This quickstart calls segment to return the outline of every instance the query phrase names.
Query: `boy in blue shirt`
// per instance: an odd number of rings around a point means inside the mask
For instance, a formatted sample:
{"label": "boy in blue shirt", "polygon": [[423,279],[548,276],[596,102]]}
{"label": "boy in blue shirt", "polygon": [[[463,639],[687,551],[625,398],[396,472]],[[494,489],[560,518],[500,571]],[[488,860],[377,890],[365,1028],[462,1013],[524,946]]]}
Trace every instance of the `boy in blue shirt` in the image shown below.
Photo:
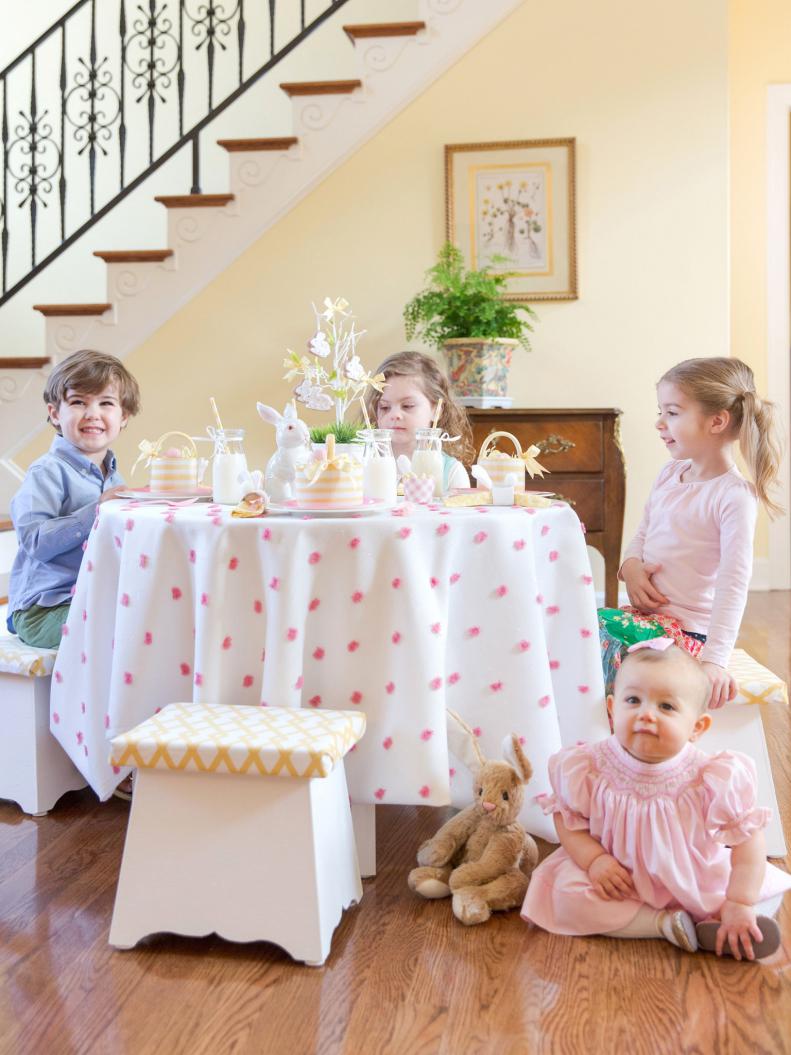
{"label": "boy in blue shirt", "polygon": [[93,525],[98,503],[114,498],[123,485],[111,446],[130,417],[139,412],[139,385],[118,359],[109,354],[85,350],[70,355],[51,371],[44,394],[49,420],[57,432],[48,453],[33,462],[10,507],[19,547],[10,575],[8,628],[29,646],[58,648],[83,555],[83,545]]}

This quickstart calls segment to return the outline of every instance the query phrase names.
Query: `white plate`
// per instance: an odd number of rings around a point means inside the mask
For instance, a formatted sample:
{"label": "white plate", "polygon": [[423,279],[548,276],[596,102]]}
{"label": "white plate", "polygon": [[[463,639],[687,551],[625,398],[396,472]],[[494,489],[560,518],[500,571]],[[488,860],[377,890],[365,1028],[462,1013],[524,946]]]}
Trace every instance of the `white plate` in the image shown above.
{"label": "white plate", "polygon": [[290,500],[284,503],[269,502],[268,512],[320,517],[335,517],[357,515],[369,515],[382,512],[391,508],[392,504],[379,500],[366,499],[362,505],[345,507],[316,507],[312,508],[298,505],[296,500]]}
{"label": "white plate", "polygon": [[152,491],[147,487],[136,489],[129,488],[117,493],[119,498],[143,501],[179,501],[187,499],[208,500],[212,499],[212,491],[207,488],[201,488],[196,491]]}

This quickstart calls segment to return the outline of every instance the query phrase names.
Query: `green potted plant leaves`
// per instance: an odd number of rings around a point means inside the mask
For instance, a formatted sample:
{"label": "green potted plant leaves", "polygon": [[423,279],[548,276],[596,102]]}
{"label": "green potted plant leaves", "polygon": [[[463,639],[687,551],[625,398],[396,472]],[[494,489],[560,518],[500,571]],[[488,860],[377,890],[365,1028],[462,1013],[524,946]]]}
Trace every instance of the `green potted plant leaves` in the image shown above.
{"label": "green potted plant leaves", "polygon": [[[408,302],[403,312],[407,341],[416,336],[444,352],[453,394],[462,405],[477,407],[510,406],[512,401],[507,394],[508,373],[514,348],[518,346],[530,351],[529,335],[537,317],[532,308],[502,299],[509,273],[492,271],[489,267],[473,270],[466,270],[461,250],[447,242],[440,251],[437,263],[426,272],[427,286]],[[507,262],[504,257],[495,257],[492,262],[497,265]]]}

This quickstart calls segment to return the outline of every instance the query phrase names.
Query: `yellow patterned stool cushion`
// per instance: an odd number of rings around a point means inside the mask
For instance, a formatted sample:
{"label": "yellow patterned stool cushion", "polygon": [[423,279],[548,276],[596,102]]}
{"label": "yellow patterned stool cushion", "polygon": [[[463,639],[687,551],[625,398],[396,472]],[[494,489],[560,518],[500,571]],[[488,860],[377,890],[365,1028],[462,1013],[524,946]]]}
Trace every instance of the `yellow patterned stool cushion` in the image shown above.
{"label": "yellow patterned stool cushion", "polygon": [[363,735],[366,723],[365,715],[360,712],[188,703],[172,703],[148,720],[111,741],[111,763],[115,765],[188,771],[303,778],[326,778],[335,766]]}
{"label": "yellow patterned stool cushion", "polygon": [[51,675],[58,650],[37,648],[24,644],[16,635],[0,634],[0,673],[7,673],[29,677],[46,677]]}
{"label": "yellow patterned stool cushion", "polygon": [[736,697],[732,702],[736,704],[751,704],[769,702],[788,704],[787,688],[782,679],[760,664],[742,649],[734,649],[727,669],[737,683],[738,689]]}

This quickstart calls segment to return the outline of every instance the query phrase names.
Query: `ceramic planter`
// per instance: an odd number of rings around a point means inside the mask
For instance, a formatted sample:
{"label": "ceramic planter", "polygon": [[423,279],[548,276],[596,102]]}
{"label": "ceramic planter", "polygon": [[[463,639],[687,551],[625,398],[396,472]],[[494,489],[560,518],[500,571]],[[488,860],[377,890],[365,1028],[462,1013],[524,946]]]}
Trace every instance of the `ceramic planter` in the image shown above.
{"label": "ceramic planter", "polygon": [[509,373],[513,351],[519,344],[517,339],[458,338],[447,340],[443,346],[452,391],[458,403],[465,406],[480,408],[499,407],[511,407],[512,400],[507,393]]}

